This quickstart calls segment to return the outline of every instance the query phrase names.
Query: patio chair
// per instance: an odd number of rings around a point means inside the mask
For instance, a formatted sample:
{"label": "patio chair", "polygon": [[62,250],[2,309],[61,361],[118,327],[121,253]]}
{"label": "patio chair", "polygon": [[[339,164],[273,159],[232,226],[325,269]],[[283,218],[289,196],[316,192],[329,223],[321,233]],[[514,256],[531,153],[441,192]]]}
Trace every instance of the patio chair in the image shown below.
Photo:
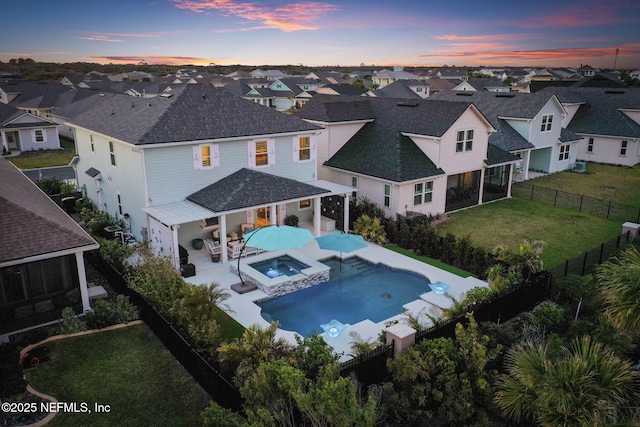
{"label": "patio chair", "polygon": [[[229,243],[227,247],[229,257],[235,259],[239,257],[240,257],[243,246],[243,244],[238,241],[229,242]],[[243,252],[243,255],[246,256],[246,253]]]}
{"label": "patio chair", "polygon": [[240,236],[243,236],[248,233],[255,230],[255,227],[253,223],[244,223],[240,225]]}
{"label": "patio chair", "polygon": [[221,253],[221,248],[220,244],[213,239],[204,239],[204,243],[207,250],[210,255],[222,254]]}

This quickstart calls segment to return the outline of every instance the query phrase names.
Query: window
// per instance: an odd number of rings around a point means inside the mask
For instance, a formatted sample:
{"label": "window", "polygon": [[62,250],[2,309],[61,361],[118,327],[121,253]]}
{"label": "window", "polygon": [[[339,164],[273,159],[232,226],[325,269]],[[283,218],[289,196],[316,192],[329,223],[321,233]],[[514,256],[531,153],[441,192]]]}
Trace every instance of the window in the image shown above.
{"label": "window", "polygon": [[201,145],[201,150],[202,166],[203,168],[212,166],[211,165],[211,147],[208,145],[203,145],[202,147]]}
{"label": "window", "polygon": [[626,156],[627,151],[628,141],[624,140],[622,141],[621,142],[620,155],[622,156]]}
{"label": "window", "polygon": [[194,169],[204,170],[205,169],[210,169],[220,165],[219,158],[219,146],[216,144],[201,144],[193,147],[193,153]]}
{"label": "window", "polygon": [[433,185],[433,181],[429,181],[422,183],[418,183],[414,185],[414,206],[420,205],[424,203],[432,202]]}
{"label": "window", "polygon": [[114,166],[116,166],[116,160],[114,143],[111,141],[109,141],[109,148],[111,165]]}
{"label": "window", "polygon": [[541,132],[546,132],[551,131],[553,118],[553,115],[543,115],[542,118]]}
{"label": "window", "polygon": [[423,88],[421,87],[417,87],[416,89],[416,93],[417,92],[419,93],[423,91]]}
{"label": "window", "polygon": [[307,199],[299,201],[299,205],[298,208],[299,210],[303,210],[311,208],[311,199]]}
{"label": "window", "polygon": [[569,144],[565,144],[560,146],[559,161],[569,160],[570,145]]}
{"label": "window", "polygon": [[121,218],[123,216],[122,197],[120,193],[118,191],[117,196],[117,200],[118,212]]}
{"label": "window", "polygon": [[[352,176],[351,180],[351,184],[352,188],[358,188],[358,177],[354,176]],[[352,198],[356,199],[357,196],[356,191],[353,191],[352,194]]]}
{"label": "window", "polygon": [[42,129],[37,129],[33,131],[33,140],[38,143],[41,143],[46,142],[45,135]]}
{"label": "window", "polygon": [[268,165],[268,145],[267,141],[257,141],[255,144],[256,148],[255,155],[255,162],[256,166],[261,166]]}
{"label": "window", "polygon": [[385,184],[384,187],[384,206],[386,207],[390,207],[390,186],[389,184]]}
{"label": "window", "polygon": [[462,130],[457,132],[456,152],[471,151],[472,150],[473,142],[474,130],[465,130],[467,131]]}
{"label": "window", "polygon": [[594,139],[590,137],[588,141],[587,152],[591,153],[593,152],[594,144]]}
{"label": "window", "polygon": [[311,158],[311,148],[310,137],[300,137],[299,139],[298,156],[299,161],[310,160]]}

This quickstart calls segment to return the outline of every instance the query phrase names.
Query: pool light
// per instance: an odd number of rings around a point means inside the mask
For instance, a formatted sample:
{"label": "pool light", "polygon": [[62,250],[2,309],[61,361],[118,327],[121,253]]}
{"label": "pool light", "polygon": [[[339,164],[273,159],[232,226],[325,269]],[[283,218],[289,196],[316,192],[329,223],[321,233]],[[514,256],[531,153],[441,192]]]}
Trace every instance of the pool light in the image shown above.
{"label": "pool light", "polygon": [[441,295],[445,293],[450,287],[451,286],[442,282],[438,281],[429,285],[432,291],[437,294]]}
{"label": "pool light", "polygon": [[322,324],[320,325],[328,336],[332,338],[334,338],[340,335],[343,330],[345,329],[345,325],[334,319],[329,322],[330,323]]}

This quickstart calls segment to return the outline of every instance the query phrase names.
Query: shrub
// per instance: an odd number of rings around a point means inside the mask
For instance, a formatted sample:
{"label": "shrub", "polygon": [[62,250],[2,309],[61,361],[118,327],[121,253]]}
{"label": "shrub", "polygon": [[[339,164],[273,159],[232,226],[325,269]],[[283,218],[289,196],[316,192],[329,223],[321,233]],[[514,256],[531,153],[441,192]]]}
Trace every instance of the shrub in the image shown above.
{"label": "shrub", "polygon": [[118,295],[115,302],[111,302],[103,299],[96,301],[94,304],[93,310],[86,313],[87,323],[93,328],[103,328],[111,325],[130,322],[139,318],[139,311],[136,306],[130,303],[127,296],[122,295]]}
{"label": "shrub", "polygon": [[0,382],[0,400],[7,398],[25,391],[26,383],[20,363],[20,351],[15,343],[0,343],[0,378],[3,378]]}
{"label": "shrub", "polygon": [[60,334],[70,334],[80,332],[87,330],[87,322],[77,317],[71,307],[65,307],[62,312],[62,319],[60,323]]}
{"label": "shrub", "polygon": [[532,323],[535,325],[548,331],[559,331],[560,327],[565,323],[565,316],[566,310],[563,308],[551,303],[543,303],[531,311],[524,314],[524,318],[525,322]]}
{"label": "shrub", "polygon": [[368,241],[379,244],[386,244],[386,233],[380,221],[380,218],[372,218],[365,214],[364,214],[358,218],[354,225],[354,229],[355,233],[362,235],[363,238]]}
{"label": "shrub", "polygon": [[483,303],[489,301],[497,293],[492,288],[488,288],[483,286],[484,287],[475,287],[466,292],[468,303],[471,305]]}
{"label": "shrub", "polygon": [[45,194],[50,195],[61,194],[62,185],[63,183],[61,179],[57,177],[53,176],[53,177],[42,178],[37,180],[36,184]]}
{"label": "shrub", "polygon": [[132,255],[135,249],[128,245],[124,244],[118,239],[113,240],[97,237],[96,239],[100,245],[99,252],[101,257],[115,267],[122,273],[126,264],[127,259]]}

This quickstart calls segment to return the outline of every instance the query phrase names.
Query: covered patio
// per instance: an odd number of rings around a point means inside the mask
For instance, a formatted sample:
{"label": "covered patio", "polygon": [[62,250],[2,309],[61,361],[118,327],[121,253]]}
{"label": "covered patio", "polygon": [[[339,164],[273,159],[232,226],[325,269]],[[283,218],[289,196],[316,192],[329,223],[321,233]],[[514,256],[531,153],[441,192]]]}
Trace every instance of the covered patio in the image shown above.
{"label": "covered patio", "polygon": [[[287,217],[295,217],[300,227],[308,228],[314,236],[319,236],[329,222],[321,214],[321,197],[339,195],[349,198],[353,188],[323,181],[302,182],[249,169],[240,170],[190,195],[183,201],[143,208],[148,215],[149,227],[149,239],[155,252],[171,256],[176,269],[181,269],[185,277],[196,275],[201,271],[237,258],[257,254],[256,248],[246,248],[241,252],[243,235],[255,229],[270,225],[283,225]],[[345,218],[348,218],[348,203],[345,203]]]}

